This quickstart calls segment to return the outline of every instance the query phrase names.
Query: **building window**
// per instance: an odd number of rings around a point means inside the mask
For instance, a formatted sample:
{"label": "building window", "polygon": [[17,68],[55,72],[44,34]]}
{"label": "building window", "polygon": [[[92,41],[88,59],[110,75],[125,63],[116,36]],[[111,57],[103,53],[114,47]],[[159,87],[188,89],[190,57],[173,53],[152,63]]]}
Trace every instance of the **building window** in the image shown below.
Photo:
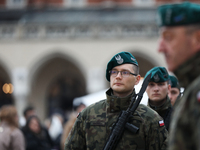
{"label": "building window", "polygon": [[2,26],[4,27],[0,27],[0,37],[5,38],[13,38],[14,36],[15,28],[12,26]]}
{"label": "building window", "polygon": [[70,28],[71,27],[63,26],[47,26],[46,29],[46,36],[51,38],[52,36],[52,38],[55,37],[70,37],[72,33],[70,32],[72,32]]}
{"label": "building window", "polygon": [[38,37],[38,33],[39,31],[37,27],[35,26],[30,26],[32,27],[27,27],[24,32],[25,32],[25,37],[30,38],[37,38]]}
{"label": "building window", "polygon": [[24,0],[7,0],[6,3],[6,7],[12,9],[25,8],[26,5],[26,1]]}

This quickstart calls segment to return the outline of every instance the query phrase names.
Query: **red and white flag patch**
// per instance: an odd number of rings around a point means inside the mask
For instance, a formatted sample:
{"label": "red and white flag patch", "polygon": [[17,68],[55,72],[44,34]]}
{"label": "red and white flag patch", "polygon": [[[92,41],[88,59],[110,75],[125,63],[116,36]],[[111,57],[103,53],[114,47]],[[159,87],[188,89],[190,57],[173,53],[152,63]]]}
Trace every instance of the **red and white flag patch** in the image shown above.
{"label": "red and white flag patch", "polygon": [[160,127],[164,126],[164,121],[162,120],[160,121],[159,122]]}
{"label": "red and white flag patch", "polygon": [[77,119],[79,117],[80,113],[80,111],[77,115]]}

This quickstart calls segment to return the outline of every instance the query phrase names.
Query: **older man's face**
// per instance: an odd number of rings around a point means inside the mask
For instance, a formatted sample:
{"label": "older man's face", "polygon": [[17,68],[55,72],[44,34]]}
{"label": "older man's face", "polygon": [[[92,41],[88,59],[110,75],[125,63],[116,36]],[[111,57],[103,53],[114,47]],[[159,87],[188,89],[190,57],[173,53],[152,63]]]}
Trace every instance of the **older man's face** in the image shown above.
{"label": "older man's face", "polygon": [[165,57],[168,66],[168,70],[173,72],[175,70],[183,63],[188,59],[194,54],[195,44],[194,42],[195,38],[194,34],[190,34],[186,33],[186,27],[180,26],[176,27],[162,27],[160,31],[160,37],[158,51],[163,53]]}

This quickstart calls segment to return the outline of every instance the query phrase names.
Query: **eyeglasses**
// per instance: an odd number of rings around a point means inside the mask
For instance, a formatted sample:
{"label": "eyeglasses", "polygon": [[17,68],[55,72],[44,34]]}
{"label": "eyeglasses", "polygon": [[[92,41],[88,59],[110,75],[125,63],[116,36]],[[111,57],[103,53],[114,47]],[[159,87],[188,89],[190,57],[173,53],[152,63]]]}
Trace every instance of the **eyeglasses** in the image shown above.
{"label": "eyeglasses", "polygon": [[132,75],[137,76],[137,74],[134,74],[128,71],[122,71],[113,70],[109,71],[110,75],[114,77],[116,77],[120,71],[121,76],[123,77],[127,77],[131,74]]}

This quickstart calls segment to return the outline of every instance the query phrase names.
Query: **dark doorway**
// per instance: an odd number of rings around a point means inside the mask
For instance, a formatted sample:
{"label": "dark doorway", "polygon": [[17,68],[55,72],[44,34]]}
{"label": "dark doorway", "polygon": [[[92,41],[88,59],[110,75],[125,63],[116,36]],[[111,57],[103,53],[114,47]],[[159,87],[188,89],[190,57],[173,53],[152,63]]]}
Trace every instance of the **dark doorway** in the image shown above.
{"label": "dark doorway", "polygon": [[5,70],[1,65],[0,67],[0,107],[4,106],[2,105],[12,104],[14,103],[12,95],[13,90],[12,85],[10,82],[9,76],[8,75]]}

